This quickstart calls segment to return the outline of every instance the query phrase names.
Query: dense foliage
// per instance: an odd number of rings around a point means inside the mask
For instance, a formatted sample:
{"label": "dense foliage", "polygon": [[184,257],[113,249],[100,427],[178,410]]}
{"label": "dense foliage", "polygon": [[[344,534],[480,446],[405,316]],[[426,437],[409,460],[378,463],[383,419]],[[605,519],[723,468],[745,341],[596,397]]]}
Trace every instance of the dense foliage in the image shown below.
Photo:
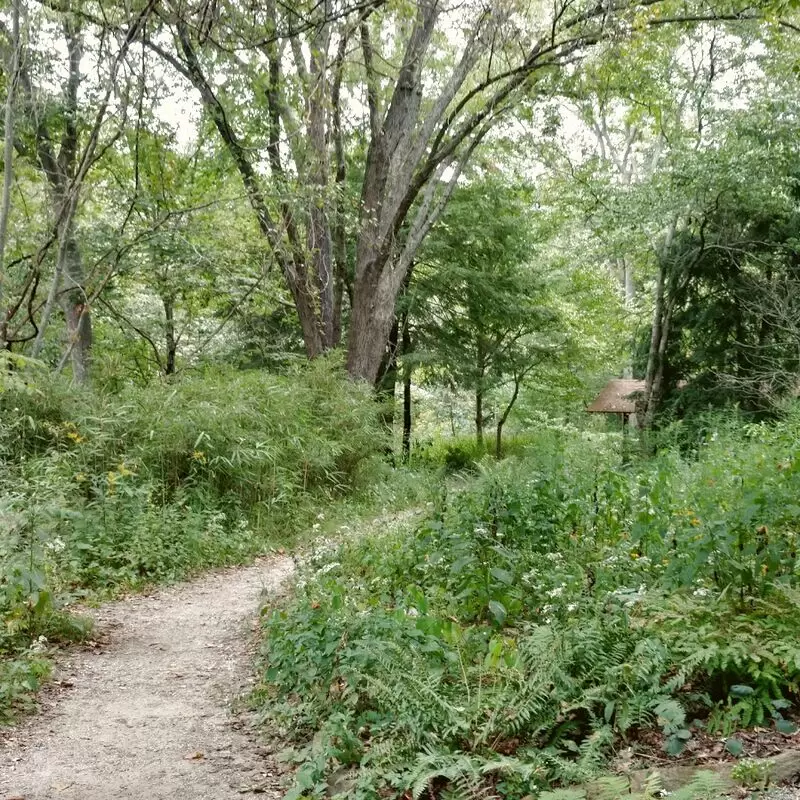
{"label": "dense foliage", "polygon": [[[272,731],[292,741],[298,777],[291,796],[346,792],[356,798],[616,798],[625,793],[623,753],[639,748],[667,763],[715,737],[733,758],[744,751],[741,728],[768,728],[776,741],[793,731],[800,676],[797,537],[800,526],[800,304],[800,108],[797,99],[797,11],[791,4],[661,0],[555,0],[552,5],[515,0],[109,2],[9,0],[0,11],[3,182],[0,197],[0,724],[26,709],[48,669],[50,645],[88,635],[73,606],[245,560],[319,526],[342,499],[389,498],[369,535],[315,543],[291,598],[265,611],[257,707]],[[611,419],[588,418],[585,406],[612,377],[640,378],[637,391],[614,400]],[[676,798],[717,797],[719,782],[705,773]],[[764,780],[763,766],[743,761],[737,772]],[[651,777],[640,797],[655,798],[661,786]]]}
{"label": "dense foliage", "polygon": [[[0,610],[4,623],[0,633],[0,654],[43,651],[48,640],[82,633],[60,609],[91,590],[102,593],[182,578],[204,567],[239,563],[271,546],[287,542],[315,519],[320,505],[368,484],[381,443],[375,404],[366,392],[342,378],[336,365],[320,361],[283,379],[256,372],[217,371],[118,395],[75,391],[66,384],[38,382],[36,372],[18,377],[0,397]],[[0,678],[0,719],[9,712],[14,695],[34,688],[42,669],[41,658],[4,661]]]}
{"label": "dense foliage", "polygon": [[558,783],[582,783],[602,772],[615,750],[657,733],[665,756],[678,754],[699,730],[725,737],[731,754],[741,753],[738,728],[762,724],[790,734],[795,727],[785,716],[797,697],[800,660],[795,634],[800,598],[796,582],[800,420],[796,416],[777,427],[722,424],[689,455],[665,446],[656,458],[620,468],[616,437],[564,430],[540,434],[525,457],[485,470],[474,484],[451,486],[415,525],[395,524],[359,541],[333,542],[312,554],[290,605],[266,613],[263,684],[259,695],[264,715],[297,742],[298,791],[311,796],[324,792],[331,772],[355,764],[354,796],[418,796],[433,786],[478,792],[490,786],[504,796],[521,797]]}

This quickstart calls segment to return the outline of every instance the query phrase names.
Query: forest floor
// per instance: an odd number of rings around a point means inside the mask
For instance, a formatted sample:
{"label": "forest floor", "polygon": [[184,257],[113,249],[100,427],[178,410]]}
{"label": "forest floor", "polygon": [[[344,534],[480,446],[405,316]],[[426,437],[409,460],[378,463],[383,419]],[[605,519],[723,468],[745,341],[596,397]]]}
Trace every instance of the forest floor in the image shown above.
{"label": "forest floor", "polygon": [[57,666],[55,678],[42,698],[42,711],[0,737],[0,798],[21,800],[226,800],[251,796],[281,797],[285,766],[276,762],[270,752],[260,744],[246,713],[235,708],[235,699],[250,687],[257,612],[263,596],[278,593],[295,566],[290,557],[263,558],[251,566],[217,571],[190,582],[104,605],[89,614],[95,619],[94,640],[86,646],[68,651]]}

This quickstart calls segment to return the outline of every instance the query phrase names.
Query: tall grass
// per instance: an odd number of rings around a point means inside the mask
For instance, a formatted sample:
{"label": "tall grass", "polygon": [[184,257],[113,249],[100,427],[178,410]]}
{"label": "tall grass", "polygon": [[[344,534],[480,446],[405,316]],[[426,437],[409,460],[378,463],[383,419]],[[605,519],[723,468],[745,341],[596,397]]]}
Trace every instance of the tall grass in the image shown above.
{"label": "tall grass", "polygon": [[203,567],[237,563],[309,526],[322,505],[366,486],[385,446],[376,405],[366,389],[346,380],[335,363],[320,360],[287,376],[221,370],[118,394],[92,392],[17,372],[0,395],[0,611],[5,625],[0,630],[0,657],[6,654],[6,667],[0,666],[0,711],[26,687],[34,687],[42,670],[39,657],[29,657],[27,672],[20,667],[20,653],[41,648],[40,638],[71,632],[58,609],[77,596],[181,578]]}

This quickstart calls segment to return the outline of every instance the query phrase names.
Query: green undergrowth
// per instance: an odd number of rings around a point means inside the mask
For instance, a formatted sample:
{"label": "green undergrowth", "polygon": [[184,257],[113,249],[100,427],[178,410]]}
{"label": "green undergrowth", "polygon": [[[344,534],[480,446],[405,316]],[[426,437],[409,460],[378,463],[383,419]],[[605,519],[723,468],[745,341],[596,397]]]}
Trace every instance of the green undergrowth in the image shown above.
{"label": "green undergrowth", "polygon": [[[474,473],[478,471],[480,462],[495,457],[495,442],[493,436],[488,435],[479,443],[474,435],[466,436],[462,435],[429,441],[422,443],[416,441],[411,451],[411,464],[428,468],[439,468],[448,473],[457,473],[461,472]],[[536,435],[526,435],[506,436],[503,440],[502,452],[504,457],[523,455],[527,448],[536,443]]]}
{"label": "green undergrowth", "polygon": [[343,378],[336,364],[321,360],[289,376],[279,377],[261,372],[218,371],[118,393],[81,391],[65,383],[39,380],[36,372],[15,371],[0,396],[0,677],[0,722],[6,722],[25,706],[47,671],[47,650],[53,643],[82,637],[87,631],[63,611],[76,600],[94,600],[153,584],[179,580],[205,568],[241,563],[273,547],[290,545],[297,536],[319,524],[320,510],[343,504],[344,515],[402,501],[402,492],[413,493],[413,479],[389,488],[377,407],[367,391]]}
{"label": "green undergrowth", "polygon": [[292,796],[322,797],[332,776],[353,770],[347,793],[354,798],[442,796],[565,797],[584,796],[546,792],[589,782],[605,771],[617,750],[644,741],[659,759],[675,757],[701,730],[723,739],[732,757],[745,749],[736,731],[756,724],[790,735],[800,676],[800,591],[797,586],[796,532],[800,526],[800,417],[782,424],[744,427],[722,421],[693,454],[666,449],[653,459],[622,465],[616,436],[544,432],[526,457],[485,468],[467,489],[442,492],[421,523],[380,525],[363,538],[334,542],[312,554],[287,605],[264,611],[263,678],[254,698],[266,722],[294,743],[288,756],[300,765]]}

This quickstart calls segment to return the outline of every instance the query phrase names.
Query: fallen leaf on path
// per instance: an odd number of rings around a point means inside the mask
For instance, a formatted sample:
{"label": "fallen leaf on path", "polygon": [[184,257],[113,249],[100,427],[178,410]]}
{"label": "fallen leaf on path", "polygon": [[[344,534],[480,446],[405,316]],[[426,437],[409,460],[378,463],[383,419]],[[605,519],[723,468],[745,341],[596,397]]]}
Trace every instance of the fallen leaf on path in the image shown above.
{"label": "fallen leaf on path", "polygon": [[194,752],[184,756],[184,760],[201,760],[205,757],[203,753],[199,751]]}

